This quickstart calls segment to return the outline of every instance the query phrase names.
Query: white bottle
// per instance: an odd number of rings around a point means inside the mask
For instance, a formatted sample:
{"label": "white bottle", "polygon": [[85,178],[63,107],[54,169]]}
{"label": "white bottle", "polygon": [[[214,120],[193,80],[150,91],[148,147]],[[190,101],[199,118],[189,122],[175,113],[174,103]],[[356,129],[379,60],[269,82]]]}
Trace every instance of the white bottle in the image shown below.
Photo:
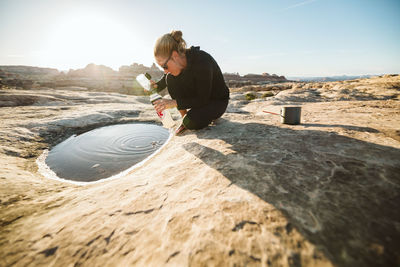
{"label": "white bottle", "polygon": [[[145,74],[141,74],[136,77],[136,79],[143,88],[147,91],[151,91],[151,85],[150,81],[151,77],[150,75],[146,73],[146,75]],[[145,76],[147,75],[147,77]]]}
{"label": "white bottle", "polygon": [[[157,100],[162,98],[156,91],[151,88],[151,82],[150,84],[151,75],[147,73],[145,74],[141,74],[136,77],[136,79],[143,88],[147,91],[153,92],[150,96],[150,101],[154,106],[153,102]],[[162,122],[164,127],[167,128],[172,128],[175,124],[170,112],[167,108],[165,110],[161,112],[157,112],[158,115]]]}
{"label": "white bottle", "polygon": [[[172,128],[175,124],[170,112],[168,109],[166,109],[158,113],[157,111],[157,113],[162,122],[163,126],[166,128]],[[150,95],[150,101],[154,106],[153,102],[157,100],[162,98],[158,93],[154,93]]]}

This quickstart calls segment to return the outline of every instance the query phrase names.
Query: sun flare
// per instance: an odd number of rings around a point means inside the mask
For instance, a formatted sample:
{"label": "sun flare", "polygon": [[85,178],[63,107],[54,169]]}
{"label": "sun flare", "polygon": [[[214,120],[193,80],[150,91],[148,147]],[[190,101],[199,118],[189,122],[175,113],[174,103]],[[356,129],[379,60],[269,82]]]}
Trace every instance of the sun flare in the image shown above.
{"label": "sun flare", "polygon": [[82,15],[75,15],[66,17],[54,24],[53,30],[47,41],[47,45],[41,54],[46,65],[51,66],[56,66],[62,69],[77,67],[82,67],[89,63],[102,64],[116,68],[127,62],[132,62],[132,54],[143,49],[137,41],[133,32],[122,24],[115,20],[101,14],[86,14]]}

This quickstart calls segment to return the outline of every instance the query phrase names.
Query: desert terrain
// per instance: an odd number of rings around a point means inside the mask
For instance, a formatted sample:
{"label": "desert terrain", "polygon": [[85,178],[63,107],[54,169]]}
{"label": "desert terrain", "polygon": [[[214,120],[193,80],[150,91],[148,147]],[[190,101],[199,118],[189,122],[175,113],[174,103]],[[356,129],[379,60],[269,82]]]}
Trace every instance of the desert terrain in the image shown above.
{"label": "desert terrain", "polygon": [[[87,90],[83,87],[35,88],[28,89],[2,88],[0,93],[0,266],[330,266],[400,266],[400,114],[400,75],[386,75],[367,79],[320,83],[287,82],[274,84],[250,85],[232,88],[230,104],[223,117],[207,128],[175,136],[149,161],[122,178],[82,186],[46,178],[38,171],[37,160],[43,152],[74,134],[78,134],[106,125],[140,122],[159,123],[147,96],[137,96]],[[282,106],[302,106],[301,125],[282,125],[279,117],[263,111],[279,113]]]}

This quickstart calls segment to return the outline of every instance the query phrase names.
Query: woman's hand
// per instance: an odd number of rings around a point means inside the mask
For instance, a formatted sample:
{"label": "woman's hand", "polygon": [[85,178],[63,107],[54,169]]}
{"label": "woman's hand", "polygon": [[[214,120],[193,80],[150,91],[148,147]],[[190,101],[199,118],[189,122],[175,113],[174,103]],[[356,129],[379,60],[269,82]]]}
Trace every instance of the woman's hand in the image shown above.
{"label": "woman's hand", "polygon": [[149,80],[150,82],[150,90],[148,90],[144,88],[143,89],[145,95],[149,95],[153,92],[151,91],[158,88],[158,87],[157,83],[155,81],[151,80]]}
{"label": "woman's hand", "polygon": [[160,112],[166,109],[177,107],[177,104],[175,100],[165,99],[161,99],[154,102],[154,106],[157,112]]}
{"label": "woman's hand", "polygon": [[153,89],[157,89],[158,86],[155,81],[151,80],[150,81],[152,90]]}

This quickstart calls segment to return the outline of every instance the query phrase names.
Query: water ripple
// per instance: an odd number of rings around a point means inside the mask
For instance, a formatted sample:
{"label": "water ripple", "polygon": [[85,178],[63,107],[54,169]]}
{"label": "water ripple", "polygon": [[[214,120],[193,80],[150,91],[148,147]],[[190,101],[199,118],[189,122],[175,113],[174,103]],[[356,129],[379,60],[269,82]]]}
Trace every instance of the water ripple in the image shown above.
{"label": "water ripple", "polygon": [[56,173],[58,177],[70,180],[86,182],[107,178],[129,168],[143,160],[155,152],[165,143],[169,136],[169,132],[164,128],[156,125],[148,124],[125,124],[119,125],[108,126],[96,129],[77,136],[72,136],[63,142],[55,146],[49,153],[45,161],[51,170]]}

